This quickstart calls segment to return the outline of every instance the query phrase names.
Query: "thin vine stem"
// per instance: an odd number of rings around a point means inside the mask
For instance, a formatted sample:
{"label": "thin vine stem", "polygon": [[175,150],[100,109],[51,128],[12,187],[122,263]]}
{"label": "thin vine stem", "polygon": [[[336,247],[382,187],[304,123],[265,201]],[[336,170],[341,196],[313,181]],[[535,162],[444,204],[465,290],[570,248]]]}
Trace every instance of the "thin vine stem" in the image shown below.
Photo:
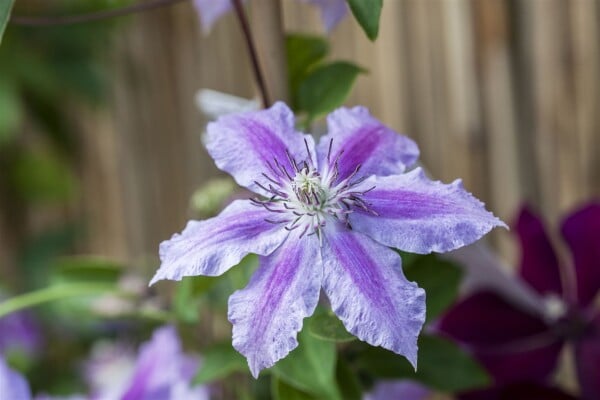
{"label": "thin vine stem", "polygon": [[109,10],[105,10],[82,14],[62,16],[23,16],[13,15],[10,19],[10,23],[16,25],[36,27],[68,25],[96,21],[123,16],[140,12],[147,11],[180,3],[188,0],[153,0]]}
{"label": "thin vine stem", "polygon": [[263,74],[259,63],[257,50],[254,42],[249,24],[241,0],[232,0],[236,14],[246,42],[246,44],[251,61],[252,67],[255,77],[261,96],[263,107],[266,108],[271,104]]}

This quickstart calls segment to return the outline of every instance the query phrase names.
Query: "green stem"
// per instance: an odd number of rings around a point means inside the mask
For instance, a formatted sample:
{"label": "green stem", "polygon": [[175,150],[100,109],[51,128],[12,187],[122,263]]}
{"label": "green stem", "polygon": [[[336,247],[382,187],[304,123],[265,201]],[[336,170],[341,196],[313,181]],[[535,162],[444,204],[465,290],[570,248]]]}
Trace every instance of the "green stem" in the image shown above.
{"label": "green stem", "polygon": [[87,296],[88,295],[115,291],[115,285],[82,283],[68,284],[58,285],[26,293],[9,299],[0,303],[0,318],[12,313],[20,310],[71,297]]}

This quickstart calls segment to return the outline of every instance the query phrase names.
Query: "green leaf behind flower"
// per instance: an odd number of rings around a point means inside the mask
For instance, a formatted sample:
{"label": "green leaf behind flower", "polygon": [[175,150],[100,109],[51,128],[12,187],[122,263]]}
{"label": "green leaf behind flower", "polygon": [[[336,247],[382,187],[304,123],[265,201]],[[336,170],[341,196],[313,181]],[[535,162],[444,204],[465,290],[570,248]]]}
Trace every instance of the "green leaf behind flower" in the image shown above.
{"label": "green leaf behind flower", "polygon": [[298,334],[299,346],[294,350],[285,358],[279,361],[271,370],[276,377],[293,387],[323,400],[340,400],[341,396],[335,380],[336,352],[335,344],[331,342],[318,339],[306,331],[306,329]]}
{"label": "green leaf behind flower", "polygon": [[416,372],[405,358],[379,347],[368,347],[358,356],[357,365],[367,374],[379,379],[411,379],[416,380],[434,389],[445,392],[458,392],[478,388],[489,384],[489,377],[480,365],[467,353],[451,341],[434,336],[422,335],[419,340],[418,368]]}
{"label": "green leaf behind flower", "polygon": [[335,342],[346,342],[355,340],[356,338],[346,330],[339,318],[330,310],[317,310],[314,316],[307,320],[307,328],[309,333],[320,339]]}
{"label": "green leaf behind flower", "polygon": [[194,379],[192,384],[202,384],[223,378],[235,372],[244,372],[248,370],[247,363],[243,356],[232,347],[230,339],[204,350],[203,353],[203,361],[202,365]]}
{"label": "green leaf behind flower", "polygon": [[462,276],[462,272],[460,268],[450,261],[444,260],[435,255],[418,256],[404,264],[405,256],[402,256],[404,268],[404,272],[408,280],[417,282],[420,287],[426,291],[427,321],[430,321],[438,316],[449,306],[453,303],[458,294],[458,290]]}
{"label": "green leaf behind flower", "polygon": [[379,24],[381,12],[383,5],[383,0],[347,0],[349,6],[355,18],[362,28],[369,39],[373,41],[377,38],[379,30]]}
{"label": "green leaf behind flower", "polygon": [[298,97],[298,89],[301,83],[306,77],[311,69],[325,57],[329,51],[329,44],[325,39],[317,36],[298,34],[290,34],[286,36],[286,49],[287,57],[288,79],[294,109],[297,109]]}
{"label": "green leaf behind flower", "polygon": [[2,42],[2,38],[7,24],[10,18],[11,11],[15,0],[2,0],[0,3],[0,45]]}
{"label": "green leaf behind flower", "polygon": [[359,74],[366,71],[353,63],[339,61],[323,65],[313,69],[301,83],[298,90],[298,107],[300,111],[304,111],[308,114],[309,120],[313,120],[326,114],[343,104],[349,94],[356,79]]}

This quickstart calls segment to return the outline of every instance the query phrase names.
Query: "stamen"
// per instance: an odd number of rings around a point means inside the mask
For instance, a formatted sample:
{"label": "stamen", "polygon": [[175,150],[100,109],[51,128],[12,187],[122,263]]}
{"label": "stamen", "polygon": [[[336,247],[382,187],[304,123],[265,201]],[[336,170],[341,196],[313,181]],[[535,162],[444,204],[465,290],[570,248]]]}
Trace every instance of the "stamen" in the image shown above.
{"label": "stamen", "polygon": [[264,221],[273,224],[280,224],[289,222],[289,220],[282,220],[278,221],[265,218]]}
{"label": "stamen", "polygon": [[304,139],[305,147],[307,152],[308,158],[311,162],[312,164],[312,155],[308,145],[307,139],[305,137]]}
{"label": "stamen", "polygon": [[276,158],[274,158],[274,161],[277,167],[287,176],[290,181],[294,180],[293,179],[290,175],[285,167],[280,164]]}
{"label": "stamen", "polygon": [[265,173],[263,171],[262,175],[267,179],[273,183],[279,186],[281,186],[280,182],[279,182],[275,180]]}
{"label": "stamen", "polygon": [[352,173],[346,179],[348,182],[359,172],[362,166],[362,164],[358,164]]}
{"label": "stamen", "polygon": [[291,155],[287,147],[285,151],[288,158],[288,160],[294,169],[295,173],[299,173],[299,170],[295,160]]}

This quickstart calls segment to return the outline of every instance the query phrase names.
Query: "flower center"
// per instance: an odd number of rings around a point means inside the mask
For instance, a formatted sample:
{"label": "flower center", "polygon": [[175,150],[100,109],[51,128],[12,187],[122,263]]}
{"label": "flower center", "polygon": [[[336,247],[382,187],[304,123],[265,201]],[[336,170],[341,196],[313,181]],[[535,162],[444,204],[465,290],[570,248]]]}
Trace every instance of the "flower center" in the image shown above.
{"label": "flower center", "polygon": [[348,217],[356,208],[377,215],[361,197],[375,187],[364,190],[357,187],[365,178],[355,179],[361,166],[357,165],[353,173],[338,182],[339,173],[338,162],[342,152],[338,153],[338,158],[331,163],[330,158],[332,141],[330,144],[330,149],[327,159],[327,165],[331,166],[322,176],[312,163],[312,155],[306,142],[307,159],[300,164],[286,151],[289,164],[287,169],[279,160],[275,159],[269,164],[272,174],[262,174],[270,183],[266,186],[256,181],[256,184],[272,196],[267,199],[250,199],[254,204],[263,207],[274,214],[274,218],[265,219],[268,223],[281,224],[289,231],[301,229],[300,236],[316,234],[322,240],[321,231],[328,221],[336,220],[347,225],[351,229]]}

